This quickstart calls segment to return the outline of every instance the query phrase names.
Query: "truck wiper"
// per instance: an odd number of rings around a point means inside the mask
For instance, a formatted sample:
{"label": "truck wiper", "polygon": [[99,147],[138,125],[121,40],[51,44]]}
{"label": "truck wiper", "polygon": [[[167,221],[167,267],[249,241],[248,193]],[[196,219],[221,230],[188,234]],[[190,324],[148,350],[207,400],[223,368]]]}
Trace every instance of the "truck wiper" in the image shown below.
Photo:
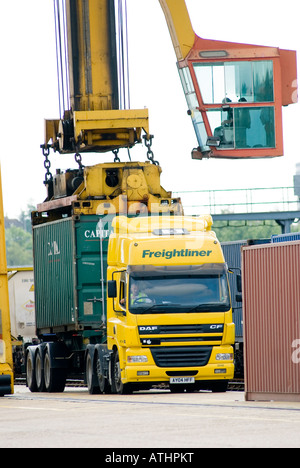
{"label": "truck wiper", "polygon": [[202,303],[193,307],[186,312],[190,312],[197,311],[217,312],[221,312],[229,310],[230,306],[226,305],[228,304],[216,303]]}
{"label": "truck wiper", "polygon": [[145,309],[140,310],[139,313],[146,313],[151,311],[154,312],[161,312],[161,309],[164,308],[170,309],[171,308],[181,306],[182,308],[182,304],[174,303],[161,303],[157,304],[154,304],[151,306]]}

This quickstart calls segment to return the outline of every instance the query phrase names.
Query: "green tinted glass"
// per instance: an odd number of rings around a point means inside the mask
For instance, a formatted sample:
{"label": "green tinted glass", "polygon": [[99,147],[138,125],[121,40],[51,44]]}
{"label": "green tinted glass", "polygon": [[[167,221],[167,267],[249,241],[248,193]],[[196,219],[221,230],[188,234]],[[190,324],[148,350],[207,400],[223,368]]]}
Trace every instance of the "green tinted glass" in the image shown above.
{"label": "green tinted glass", "polygon": [[241,108],[229,108],[226,110],[212,110],[207,113],[213,136],[220,138],[220,148],[236,148],[240,149],[249,148],[271,148],[275,147],[275,128],[274,107],[243,107]]}
{"label": "green tinted glass", "polygon": [[213,64],[211,63],[198,63],[194,64],[194,69],[204,104],[215,104],[228,102],[232,102],[236,103],[241,102],[272,102],[274,98],[273,87],[273,61],[241,61],[239,62],[229,62]]}

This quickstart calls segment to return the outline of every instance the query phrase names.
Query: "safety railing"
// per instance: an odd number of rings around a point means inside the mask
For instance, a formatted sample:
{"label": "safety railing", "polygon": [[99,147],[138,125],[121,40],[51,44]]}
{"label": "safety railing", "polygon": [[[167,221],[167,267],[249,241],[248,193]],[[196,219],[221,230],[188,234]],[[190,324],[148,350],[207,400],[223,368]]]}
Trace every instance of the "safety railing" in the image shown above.
{"label": "safety railing", "polygon": [[181,198],[185,214],[193,215],[204,214],[241,213],[267,212],[284,211],[296,211],[300,210],[300,206],[299,197],[294,194],[295,186],[291,187],[279,187],[257,188],[234,189],[218,190],[183,191],[173,192],[173,195]]}

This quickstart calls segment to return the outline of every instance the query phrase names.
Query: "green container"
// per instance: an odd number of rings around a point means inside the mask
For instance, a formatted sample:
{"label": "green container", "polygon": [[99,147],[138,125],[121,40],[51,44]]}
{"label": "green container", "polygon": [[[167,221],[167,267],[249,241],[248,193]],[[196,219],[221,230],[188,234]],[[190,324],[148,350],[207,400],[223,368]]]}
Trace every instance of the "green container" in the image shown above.
{"label": "green container", "polygon": [[106,278],[108,242],[113,216],[105,216],[99,225],[101,217],[97,215],[83,215],[38,225],[33,228],[34,266],[35,296],[36,324],[38,335],[49,333],[57,333],[77,331],[82,331],[88,336],[99,329],[102,335],[101,326],[106,323]]}

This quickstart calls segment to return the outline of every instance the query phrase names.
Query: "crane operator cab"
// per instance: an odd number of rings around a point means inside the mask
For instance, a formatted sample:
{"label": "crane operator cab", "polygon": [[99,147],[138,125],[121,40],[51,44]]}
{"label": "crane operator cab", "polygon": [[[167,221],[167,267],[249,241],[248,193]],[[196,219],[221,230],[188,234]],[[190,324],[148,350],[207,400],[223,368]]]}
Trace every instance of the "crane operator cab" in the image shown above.
{"label": "crane operator cab", "polygon": [[282,107],[297,102],[297,77],[296,52],[277,48],[205,39],[198,37],[193,30],[184,0],[179,0],[175,3],[171,0],[159,0],[167,20],[177,60],[177,64],[181,80],[198,142],[198,147],[192,154],[193,159],[201,159],[205,157],[236,158],[253,158],[283,156],[282,115]]}
{"label": "crane operator cab", "polygon": [[296,52],[268,47],[263,47],[214,41],[206,41],[198,38],[186,60],[178,64],[180,75],[199,146],[194,154],[195,159],[201,158],[207,154],[211,157],[234,158],[271,157],[283,155],[282,118],[282,107],[297,101],[296,74]]}
{"label": "crane operator cab", "polygon": [[[219,50],[194,50],[185,64],[179,64],[179,71],[196,134],[199,146],[195,155],[208,153],[213,157],[234,158],[279,156],[283,155],[282,120],[282,106],[290,104],[297,101],[296,87],[295,54],[291,51],[286,51],[270,48],[249,47],[249,49],[231,49],[226,43],[222,43],[223,48]],[[202,40],[199,45],[206,47]]]}

